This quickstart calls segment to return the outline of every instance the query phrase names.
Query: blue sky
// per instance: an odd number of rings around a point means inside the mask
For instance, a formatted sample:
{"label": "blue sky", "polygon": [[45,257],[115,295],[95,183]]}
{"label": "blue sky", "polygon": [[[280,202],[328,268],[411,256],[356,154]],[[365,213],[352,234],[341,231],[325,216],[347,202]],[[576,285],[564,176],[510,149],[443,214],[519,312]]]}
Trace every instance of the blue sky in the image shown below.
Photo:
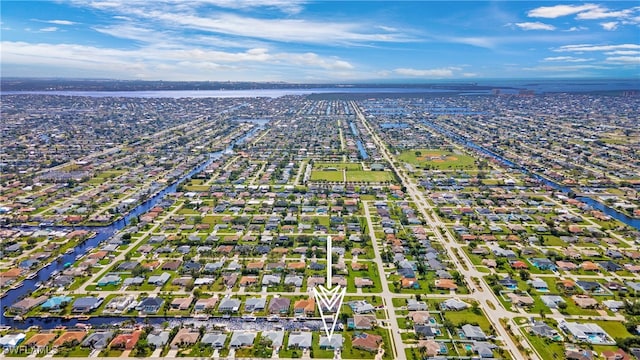
{"label": "blue sky", "polygon": [[1,58],[2,76],[115,78],[120,79],[170,80],[333,82],[507,78],[638,78],[640,74],[640,2],[468,1],[396,1],[196,0],[74,0],[46,2],[2,0],[1,5]]}

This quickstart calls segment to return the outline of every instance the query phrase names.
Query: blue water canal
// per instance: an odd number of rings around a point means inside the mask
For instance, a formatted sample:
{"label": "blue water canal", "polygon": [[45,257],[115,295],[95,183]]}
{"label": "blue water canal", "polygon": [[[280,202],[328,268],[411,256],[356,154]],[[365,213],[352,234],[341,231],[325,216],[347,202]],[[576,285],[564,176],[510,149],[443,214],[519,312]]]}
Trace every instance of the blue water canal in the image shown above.
{"label": "blue water canal", "polygon": [[[460,135],[443,128],[438,125],[424,119],[422,123],[428,126],[446,136],[467,147],[489,156],[509,167],[518,169],[523,173],[538,180],[542,183],[568,194],[573,190],[566,186],[562,185],[533,172],[521,165],[517,164],[486,148],[481,146],[470,140]],[[577,199],[595,209],[599,210],[617,220],[636,229],[640,230],[640,219],[630,217],[589,197],[578,197]]]}
{"label": "blue water canal", "polygon": [[[24,328],[29,326],[36,325],[46,328],[50,328],[63,324],[67,325],[76,323],[77,319],[45,318],[30,318],[23,322],[14,321],[13,318],[5,317],[4,312],[5,308],[13,304],[34,291],[37,282],[46,282],[55,271],[62,271],[66,263],[74,263],[77,256],[84,254],[112,236],[118,231],[122,229],[134,219],[150,210],[168,194],[176,191],[179,184],[201,172],[214,161],[218,159],[225,153],[232,152],[235,144],[239,144],[253,136],[264,127],[265,122],[256,122],[257,126],[232,142],[226,149],[210,154],[208,159],[191,170],[176,181],[133,209],[121,219],[107,226],[101,227],[59,227],[53,226],[47,228],[66,230],[87,230],[96,233],[96,236],[88,239],[74,248],[72,252],[63,254],[61,258],[48,264],[37,271],[37,276],[32,279],[25,279],[20,287],[8,291],[0,301],[0,326],[8,325],[18,328]],[[89,323],[96,326],[113,322],[120,322],[132,319],[131,317],[97,317],[90,319]],[[37,227],[19,227],[23,230],[37,230]],[[157,322],[167,320],[163,319]]]}
{"label": "blue water canal", "polygon": [[351,131],[353,135],[356,140],[356,145],[362,159],[365,160],[369,158],[368,154],[362,143],[362,142],[359,137],[359,133],[354,123],[353,122],[349,122],[349,124]]}

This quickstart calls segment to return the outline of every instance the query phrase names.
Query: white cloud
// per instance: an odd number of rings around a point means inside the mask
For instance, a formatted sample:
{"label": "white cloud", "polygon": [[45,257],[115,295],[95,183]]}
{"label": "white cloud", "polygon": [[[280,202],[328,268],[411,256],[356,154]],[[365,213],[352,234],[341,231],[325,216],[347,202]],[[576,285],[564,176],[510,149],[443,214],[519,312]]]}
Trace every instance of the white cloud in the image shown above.
{"label": "white cloud", "polygon": [[[167,79],[202,79],[202,74],[198,74],[198,69],[220,69],[228,72],[216,74],[223,81],[237,76],[227,71],[239,71],[258,64],[264,64],[265,66],[282,68],[283,79],[290,71],[337,70],[350,70],[355,67],[347,61],[333,57],[324,57],[311,52],[303,53],[271,52],[264,48],[255,48],[240,52],[228,52],[195,48],[166,48],[149,46],[131,50],[104,48],[74,44],[37,44],[5,41],[1,43],[3,65],[11,65],[44,66],[48,68],[75,68],[96,72],[93,76],[162,78]],[[158,71],[160,67],[176,69],[176,72]]]}
{"label": "white cloud", "polygon": [[76,22],[65,20],[49,20],[45,22],[58,25],[68,25],[66,26],[77,24]]}
{"label": "white cloud", "polygon": [[616,21],[611,21],[613,22],[608,22],[600,23],[600,24],[604,30],[611,31],[616,30],[618,26],[618,22]]}
{"label": "white cloud", "polygon": [[515,25],[520,28],[524,30],[544,30],[551,31],[556,29],[554,25],[547,24],[540,22],[524,22],[522,23],[516,23]]}
{"label": "white cloud", "polygon": [[392,71],[397,74],[402,76],[417,77],[436,77],[434,78],[453,77],[453,70],[450,68],[428,69],[423,69],[401,68],[397,68]]}
{"label": "white cloud", "polygon": [[619,11],[611,11],[605,8],[597,7],[599,8],[592,9],[588,11],[580,13],[576,16],[577,19],[588,20],[592,20],[610,18],[624,18],[629,16],[635,11],[632,9],[627,9]]}
{"label": "white cloud", "polygon": [[363,42],[400,42],[413,41],[403,35],[396,33],[366,32],[361,30],[367,27],[362,24],[348,23],[318,22],[309,20],[289,19],[267,19],[242,16],[231,14],[219,14],[209,17],[203,17],[192,15],[154,11],[150,12],[138,11],[137,15],[161,21],[171,25],[177,25],[199,30],[258,39],[264,39],[273,41],[333,44],[351,44]]}
{"label": "white cloud", "polygon": [[569,56],[560,56],[556,57],[547,57],[543,59],[543,61],[548,62],[584,62],[592,60],[594,59],[589,58],[577,58]]}
{"label": "white cloud", "polygon": [[546,7],[540,7],[529,11],[527,15],[530,17],[549,18],[556,18],[569,15],[576,14],[581,12],[600,8],[599,6],[594,4],[585,4],[583,5],[558,5]]}
{"label": "white cloud", "polygon": [[540,66],[523,68],[523,70],[532,71],[551,71],[555,72],[572,71],[582,70],[597,69],[608,69],[608,67],[593,65],[567,65],[563,66],[559,65],[557,66]]}
{"label": "white cloud", "polygon": [[[547,7],[539,7],[528,12],[528,17],[551,18],[556,18],[564,16],[576,14],[576,20],[587,20],[616,19],[623,24],[640,24],[640,16],[637,15],[640,10],[638,6],[621,10],[611,10],[601,5],[591,4],[585,4],[583,5],[559,5]],[[606,30],[611,30],[609,29],[605,27]]]}
{"label": "white cloud", "polygon": [[188,2],[177,0],[153,1],[126,1],[120,0],[100,1],[76,0],[75,5],[88,6],[112,12],[114,16],[126,16],[134,20],[142,20],[149,28],[159,22],[167,29],[179,30],[193,29],[211,33],[229,35],[257,40],[257,39],[282,42],[316,43],[326,45],[353,45],[380,42],[409,42],[417,40],[392,27],[387,27],[382,24],[371,24],[364,21],[351,21],[347,22],[323,21],[301,18],[296,18],[292,15],[284,18],[280,17],[265,18],[249,16],[242,12],[233,12],[201,6],[210,5],[236,10],[260,7],[276,7],[281,10],[299,7],[304,3],[299,1],[275,0],[260,1],[248,0],[197,0]]}
{"label": "white cloud", "polygon": [[50,27],[47,27],[39,29],[40,32],[56,32],[58,29],[58,27],[53,27],[54,26]]}
{"label": "white cloud", "polygon": [[605,55],[640,55],[640,51],[628,50],[616,50],[618,51],[605,52]]}
{"label": "white cloud", "polygon": [[564,31],[570,32],[572,32],[588,30],[588,28],[583,26],[574,26],[570,28]]}
{"label": "white cloud", "polygon": [[562,46],[553,50],[557,52],[579,52],[602,51],[630,50],[640,50],[640,44],[630,44],[608,45],[603,45],[581,44],[577,45],[568,45]]}
{"label": "white cloud", "polygon": [[620,64],[631,64],[640,65],[640,56],[620,56],[616,57],[608,57],[604,60],[609,63]]}

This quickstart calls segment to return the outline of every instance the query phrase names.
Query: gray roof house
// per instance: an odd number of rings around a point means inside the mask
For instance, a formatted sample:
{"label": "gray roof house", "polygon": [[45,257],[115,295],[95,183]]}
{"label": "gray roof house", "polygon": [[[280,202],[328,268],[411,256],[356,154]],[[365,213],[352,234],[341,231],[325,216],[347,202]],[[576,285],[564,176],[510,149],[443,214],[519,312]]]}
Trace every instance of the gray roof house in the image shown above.
{"label": "gray roof house", "polygon": [[147,338],[147,342],[152,345],[154,345],[156,349],[162,348],[168,341],[170,336],[170,332],[168,331],[161,331],[155,330],[148,334]]}
{"label": "gray roof house", "polygon": [[233,332],[229,346],[237,348],[239,347],[252,346],[256,336],[256,333],[252,332],[242,331]]}
{"label": "gray roof house", "polygon": [[289,335],[287,347],[290,348],[310,348],[312,344],[312,332],[291,332]]}
{"label": "gray roof house", "polygon": [[285,277],[284,284],[287,285],[293,285],[297,287],[301,287],[303,283],[303,279],[301,276],[297,275],[288,275]]}
{"label": "gray roof house", "polygon": [[463,332],[466,339],[475,340],[480,340],[482,341],[487,339],[486,335],[480,327],[474,325],[466,324],[461,327],[461,328]]}
{"label": "gray roof house", "polygon": [[135,309],[144,313],[150,314],[154,314],[158,312],[164,303],[164,299],[157,297],[147,297],[138,304]]}
{"label": "gray roof house", "polygon": [[99,331],[94,333],[93,333],[86,337],[81,344],[81,346],[86,347],[90,347],[94,349],[101,349],[106,348],[110,341],[113,336],[113,331]]}
{"label": "gray roof house", "polygon": [[205,333],[201,339],[201,343],[206,344],[208,344],[215,348],[220,348],[224,347],[226,341],[227,335],[227,334],[219,332],[213,332],[211,333]]}
{"label": "gray roof house", "polygon": [[279,285],[281,280],[281,276],[279,275],[265,274],[262,279],[262,285],[265,286]]}
{"label": "gray roof house", "polygon": [[319,347],[323,349],[341,349],[343,345],[343,338],[341,334],[332,334],[334,335],[330,338],[325,335],[321,336],[320,339],[319,343]]}
{"label": "gray roof house", "polygon": [[81,297],[74,302],[72,306],[72,312],[80,313],[89,312],[99,307],[103,300],[102,298],[90,297]]}
{"label": "gray roof house", "polygon": [[458,299],[448,299],[441,303],[441,308],[444,310],[451,310],[458,311],[466,309],[470,305]]}
{"label": "gray roof house", "polygon": [[250,298],[246,299],[245,304],[245,311],[250,312],[255,311],[259,311],[263,310],[266,306],[266,298],[256,297],[258,298]]}
{"label": "gray roof house", "polygon": [[496,346],[487,342],[474,342],[473,346],[473,350],[482,358],[493,358],[493,352],[492,348]]}
{"label": "gray roof house", "polygon": [[150,284],[152,284],[158,286],[163,286],[170,278],[171,277],[169,273],[164,272],[160,275],[155,276],[150,276],[148,282]]}
{"label": "gray roof house", "polygon": [[236,312],[240,309],[241,301],[238,299],[229,298],[225,298],[220,301],[218,308],[219,313],[220,312]]}
{"label": "gray roof house", "polygon": [[407,302],[407,310],[412,311],[422,311],[427,310],[427,306],[425,302],[423,301],[418,301],[414,299],[408,299]]}
{"label": "gray roof house", "polygon": [[564,303],[565,301],[561,296],[553,295],[543,295],[539,297],[541,300],[547,307],[555,309],[559,303]]}
{"label": "gray roof house", "polygon": [[541,321],[537,321],[532,324],[531,328],[531,332],[536,335],[542,337],[555,338],[553,337],[558,336],[558,332],[554,329],[545,323]]}
{"label": "gray roof house", "polygon": [[262,338],[266,338],[270,340],[272,348],[280,347],[283,345],[284,335],[284,331],[280,330],[281,331],[263,331],[261,335]]}

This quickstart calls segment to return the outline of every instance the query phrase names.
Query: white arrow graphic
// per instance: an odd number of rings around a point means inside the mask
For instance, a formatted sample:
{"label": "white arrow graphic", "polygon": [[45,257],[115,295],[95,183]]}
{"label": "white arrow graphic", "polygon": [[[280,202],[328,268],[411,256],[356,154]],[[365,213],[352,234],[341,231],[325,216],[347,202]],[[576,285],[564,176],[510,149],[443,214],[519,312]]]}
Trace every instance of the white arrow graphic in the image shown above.
{"label": "white arrow graphic", "polygon": [[[332,253],[331,236],[327,236],[327,286],[318,285],[313,289],[314,297],[319,306],[321,317],[327,337],[331,339],[335,328],[344,297],[347,290],[339,285],[331,289],[332,277]],[[331,327],[328,326],[328,320],[331,320]]]}

